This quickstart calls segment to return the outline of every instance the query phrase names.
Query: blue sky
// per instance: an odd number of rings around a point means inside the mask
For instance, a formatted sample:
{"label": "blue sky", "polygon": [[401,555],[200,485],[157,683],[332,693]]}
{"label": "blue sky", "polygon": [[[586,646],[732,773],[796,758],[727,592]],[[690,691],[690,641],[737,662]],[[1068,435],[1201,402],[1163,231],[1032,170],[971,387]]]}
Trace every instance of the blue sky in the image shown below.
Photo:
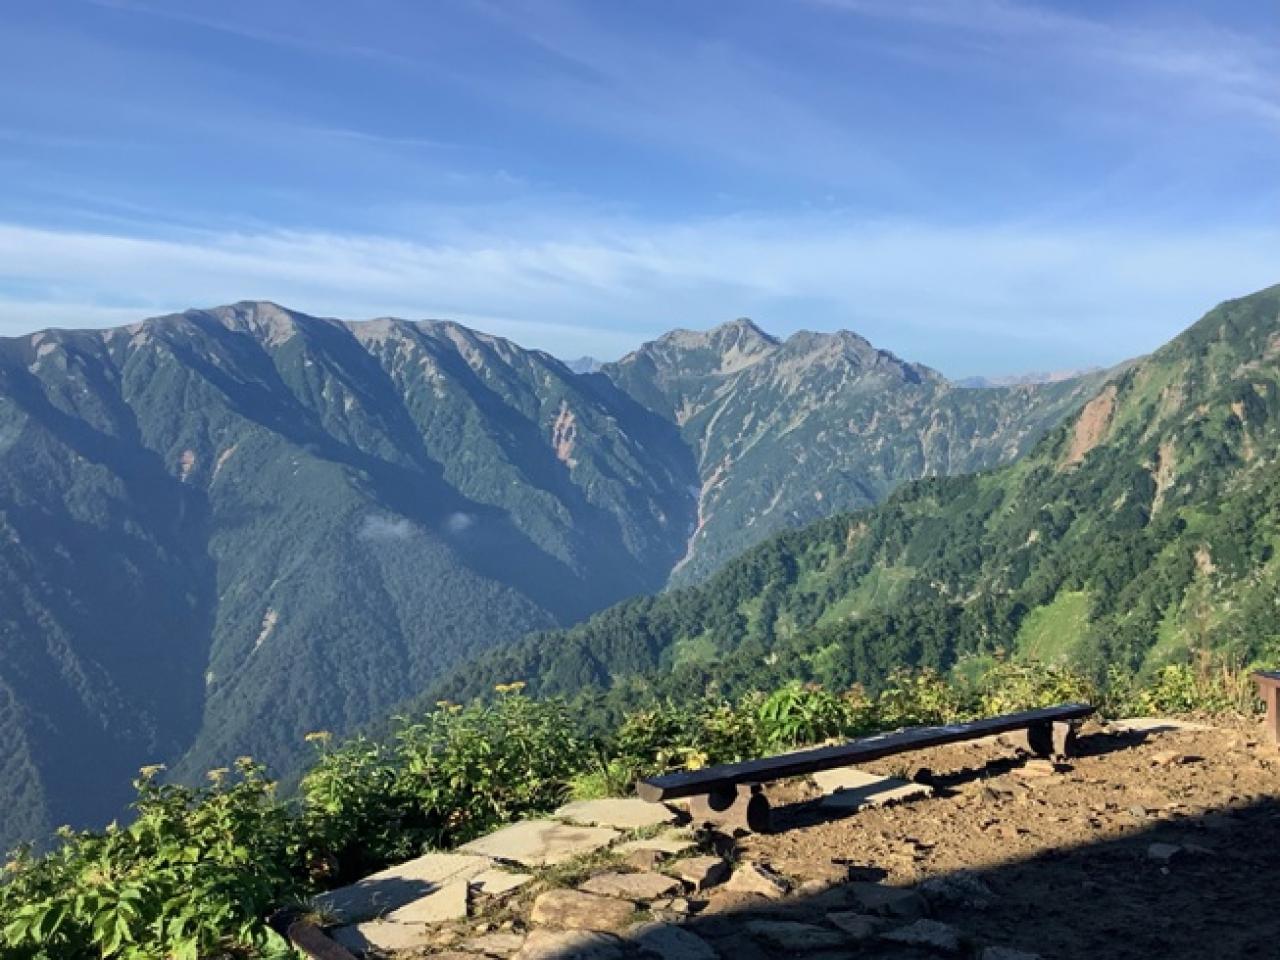
{"label": "blue sky", "polygon": [[1156,347],[1217,301],[1280,281],[1280,7],[1258,0],[1025,2],[1021,0],[579,0],[418,2],[56,0],[4,6],[0,34],[0,335],[53,326],[105,326],[175,309],[261,297],[327,316],[447,316],[565,356],[613,357],[672,326],[704,327],[746,314],[774,333],[847,327],[900,354],[958,376],[1109,363]]}

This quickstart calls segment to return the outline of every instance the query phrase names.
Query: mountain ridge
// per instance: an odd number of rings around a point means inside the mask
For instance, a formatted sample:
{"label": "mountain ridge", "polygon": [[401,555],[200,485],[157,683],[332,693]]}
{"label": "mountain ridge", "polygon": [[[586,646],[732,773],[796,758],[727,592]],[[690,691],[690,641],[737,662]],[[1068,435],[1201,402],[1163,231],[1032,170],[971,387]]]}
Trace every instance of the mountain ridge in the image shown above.
{"label": "mountain ridge", "polygon": [[1077,413],[1048,432],[1029,455],[991,472],[924,479],[903,486],[874,508],[825,519],[754,546],[701,585],[622,603],[567,631],[539,634],[488,654],[433,689],[431,696],[460,699],[482,694],[488,682],[523,680],[533,694],[576,697],[581,709],[606,718],[651,698],[695,699],[709,692],[729,696],[792,679],[843,688],[858,682],[875,689],[900,665],[972,672],[1010,655],[1083,667],[1119,683],[1212,653],[1237,663],[1280,664],[1274,609],[1280,602],[1280,317],[1280,285],[1224,302],[1154,353],[1115,372]]}
{"label": "mountain ridge", "polygon": [[[252,753],[286,774],[296,764],[308,729],[349,730],[384,712],[487,647],[571,623],[624,598],[703,578],[727,557],[778,529],[881,498],[906,478],[1009,458],[1084,398],[1079,386],[968,393],[959,405],[949,388],[851,334],[771,338],[746,320],[670,339],[646,352],[655,375],[615,365],[581,376],[552,356],[450,321],[316,318],[266,301],[244,301],[103,330],[49,330],[0,341],[0,743],[6,744],[0,795],[14,806],[0,841],[43,835],[54,824],[108,818],[125,801],[129,776],[142,764],[166,760],[177,778],[193,780],[238,754]],[[681,390],[707,403],[680,423]]]}

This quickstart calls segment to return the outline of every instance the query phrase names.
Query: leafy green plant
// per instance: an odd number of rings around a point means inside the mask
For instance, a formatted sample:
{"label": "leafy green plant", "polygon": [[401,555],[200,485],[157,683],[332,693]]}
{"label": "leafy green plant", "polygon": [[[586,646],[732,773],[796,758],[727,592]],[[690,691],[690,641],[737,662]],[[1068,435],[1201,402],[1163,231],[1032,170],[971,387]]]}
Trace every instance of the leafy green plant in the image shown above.
{"label": "leafy green plant", "polygon": [[1071,702],[1098,704],[1101,692],[1086,676],[1063,666],[1035,661],[999,661],[978,680],[979,694],[977,712],[984,715],[993,715]]}
{"label": "leafy green plant", "polygon": [[566,796],[570,779],[585,767],[589,753],[566,706],[561,700],[535,700],[521,694],[522,683],[500,686],[498,699],[491,703],[475,702],[466,706],[444,703],[420,722],[403,722],[396,734],[397,790],[432,845],[448,845],[466,840],[512,818],[553,807]]}
{"label": "leafy green plant", "polygon": [[936,671],[928,670],[915,671],[899,670],[891,675],[876,701],[877,721],[882,729],[913,725],[947,723],[964,719],[972,714],[972,709],[967,708],[963,692]]}
{"label": "leafy green plant", "polygon": [[783,749],[802,744],[812,744],[844,733],[850,725],[845,700],[816,685],[792,683],[776,691],[760,704],[757,713],[762,743],[770,749]]}
{"label": "leafy green plant", "polygon": [[299,892],[299,846],[294,825],[260,766],[242,757],[235,772],[213,771],[211,786],[199,789],[158,783],[159,767],[145,768],[135,784],[137,820],[127,828],[111,827],[101,833],[61,831],[59,847],[42,859],[20,852],[6,867],[0,891],[0,944],[15,957],[172,957],[184,960],[230,952],[283,955],[288,947],[263,921],[269,909]]}

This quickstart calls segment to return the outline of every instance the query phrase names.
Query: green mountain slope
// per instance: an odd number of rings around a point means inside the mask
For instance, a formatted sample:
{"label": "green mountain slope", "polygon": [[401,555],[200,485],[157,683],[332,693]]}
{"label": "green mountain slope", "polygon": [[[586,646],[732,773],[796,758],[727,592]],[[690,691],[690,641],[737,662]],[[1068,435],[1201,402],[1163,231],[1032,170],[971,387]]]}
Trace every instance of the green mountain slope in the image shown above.
{"label": "green mountain slope", "polygon": [[907,485],[875,509],[827,519],[768,541],[729,564],[704,585],[620,604],[565,632],[538,634],[480,659],[439,686],[432,695],[459,698],[482,693],[491,683],[525,679],[536,694],[608,691],[607,707],[659,692],[694,697],[710,687],[733,691],[790,676],[835,684],[876,683],[898,665],[926,665],[946,669],[963,660],[1011,651],[1069,660],[1101,671],[1110,666],[1140,670],[1212,647],[1247,659],[1280,657],[1280,564],[1275,548],[1280,536],[1280,286],[1222,305],[1156,353],[1111,378],[1074,417],[1049,433],[1029,456],[1006,468],[974,476],[926,479]]}
{"label": "green mountain slope", "polygon": [[[1088,396],[1087,383],[960,391],[931,370],[898,361],[851,334],[798,334],[780,343],[742,320],[703,334],[674,333],[599,371],[577,374],[550,356],[446,322],[342,321],[305,316],[268,303],[244,303],[105,331],[50,331],[0,342],[0,794],[11,812],[0,824],[0,843],[42,835],[53,824],[100,822],[119,812],[129,778],[139,765],[163,760],[189,780],[247,753],[286,773],[297,764],[307,730],[349,731],[424,690],[457,663],[534,631],[563,627],[625,598],[705,576],[726,557],[786,526],[876,501],[904,480],[1010,460]],[[715,649],[699,637],[681,657]]]}
{"label": "green mountain slope", "polygon": [[667,426],[608,386],[577,377],[552,358],[452,325],[379,321],[355,325],[297,315],[265,303],[196,311],[114,331],[41,334],[0,344],[0,649],[0,782],[11,805],[0,840],[38,835],[51,824],[113,815],[139,764],[187,755],[182,772],[200,771],[247,752],[287,768],[308,728],[346,729],[418,690],[448,664],[535,627],[570,622],[621,597],[660,587],[682,550],[690,518],[688,454]]}
{"label": "green mountain slope", "polygon": [[973,472],[1011,461],[1026,452],[1046,431],[1087,399],[1105,377],[1099,373],[1058,382],[997,389],[961,389],[930,368],[904,362],[847,330],[831,334],[801,332],[779,342],[745,319],[704,332],[675,331],[602,369],[607,376],[652,411],[677,425],[698,460],[698,525],[671,580],[678,584],[697,582],[748,547],[776,533],[835,513],[876,504],[903,482],[921,477]]}

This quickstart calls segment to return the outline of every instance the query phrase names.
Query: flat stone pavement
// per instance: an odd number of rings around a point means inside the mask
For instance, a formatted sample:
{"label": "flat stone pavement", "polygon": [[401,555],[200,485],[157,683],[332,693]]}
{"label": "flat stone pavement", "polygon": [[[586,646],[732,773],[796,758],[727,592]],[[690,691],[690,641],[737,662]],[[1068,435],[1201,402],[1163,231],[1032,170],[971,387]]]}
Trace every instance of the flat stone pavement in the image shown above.
{"label": "flat stone pavement", "polygon": [[[836,957],[856,949],[859,956],[910,957],[973,954],[959,931],[929,918],[929,901],[922,892],[855,880],[848,866],[830,863],[822,876],[803,881],[777,873],[768,864],[726,859],[675,825],[680,817],[667,807],[631,798],[569,803],[547,818],[515,822],[448,853],[429,853],[314,899],[315,907],[337,923],[328,934],[352,953],[530,960],[622,960],[626,958],[671,958],[675,960],[774,960],[779,954]],[[929,794],[928,788],[856,770],[829,771],[822,782],[843,809],[909,801]],[[541,881],[535,871],[566,866],[572,872],[553,883]],[[984,960],[1024,960],[1032,955],[987,953]],[[518,905],[509,897],[529,885],[530,896]],[[804,903],[803,914],[795,916],[795,903]]]}

